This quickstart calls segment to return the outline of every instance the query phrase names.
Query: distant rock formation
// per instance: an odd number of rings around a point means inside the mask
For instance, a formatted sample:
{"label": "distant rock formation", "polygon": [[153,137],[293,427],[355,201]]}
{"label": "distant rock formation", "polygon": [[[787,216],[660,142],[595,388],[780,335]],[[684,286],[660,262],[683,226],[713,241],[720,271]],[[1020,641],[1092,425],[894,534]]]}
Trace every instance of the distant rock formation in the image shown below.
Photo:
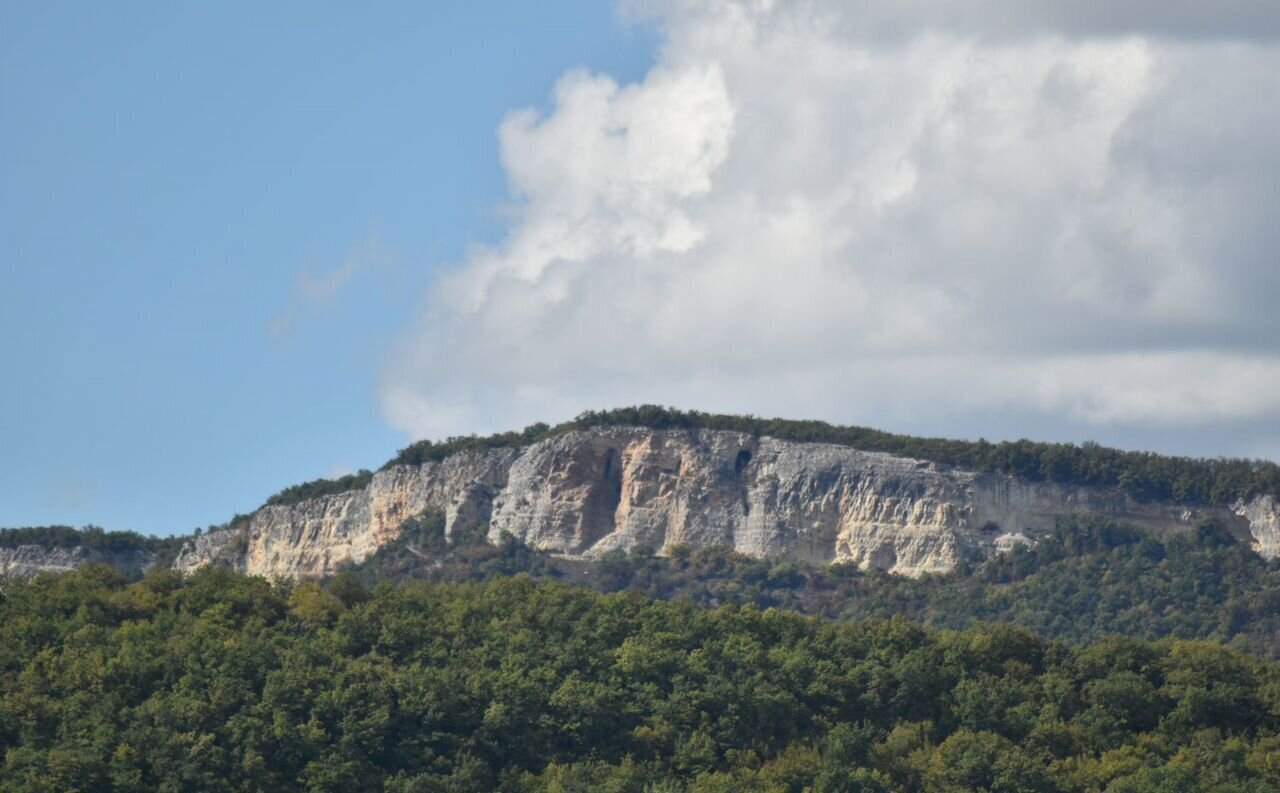
{"label": "distant rock formation", "polygon": [[155,563],[155,554],[147,551],[108,552],[93,550],[84,547],[48,548],[38,545],[22,545],[11,548],[0,548],[0,577],[30,577],[42,572],[64,572],[92,562],[106,563],[120,570],[145,570]]}

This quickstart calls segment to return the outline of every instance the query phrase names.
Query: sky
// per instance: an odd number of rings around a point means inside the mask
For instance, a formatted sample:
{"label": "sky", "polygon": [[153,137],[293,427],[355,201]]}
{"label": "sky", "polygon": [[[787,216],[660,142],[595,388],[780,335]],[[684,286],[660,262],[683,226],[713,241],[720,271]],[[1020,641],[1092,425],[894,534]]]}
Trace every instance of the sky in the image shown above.
{"label": "sky", "polygon": [[1086,441],[1179,454],[1280,458],[1280,68],[1280,8],[1274,2],[943,0],[627,0],[623,2],[380,4],[373,11],[337,4],[0,3],[0,423],[0,526],[66,523],[166,534],[222,522],[289,484],[378,466],[412,439],[503,430],[643,401],[704,410],[808,418],[944,437]]}

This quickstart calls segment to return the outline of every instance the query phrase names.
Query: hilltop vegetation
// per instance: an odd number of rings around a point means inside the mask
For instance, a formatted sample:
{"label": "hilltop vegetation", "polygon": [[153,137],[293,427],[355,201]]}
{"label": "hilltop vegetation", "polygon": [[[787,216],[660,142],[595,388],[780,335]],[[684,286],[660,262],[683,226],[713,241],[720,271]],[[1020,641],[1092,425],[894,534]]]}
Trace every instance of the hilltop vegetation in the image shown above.
{"label": "hilltop vegetation", "polygon": [[836,623],[750,607],[700,608],[689,602],[655,602],[635,594],[603,595],[517,578],[470,585],[384,584],[371,591],[349,574],[327,584],[276,585],[218,569],[185,578],[164,571],[131,585],[105,567],[16,584],[0,601],[0,791],[571,791],[1046,791],[1063,793],[1209,790],[1254,793],[1280,788],[1280,667],[1214,644],[1114,639],[1076,650],[1011,626],[938,633],[901,620]]}
{"label": "hilltop vegetation", "polygon": [[154,561],[162,566],[170,564],[177,554],[186,538],[172,536],[162,538],[142,535],[131,531],[108,531],[92,524],[79,529],[64,525],[34,527],[0,528],[0,548],[16,548],[22,546],[36,546],[50,550],[82,548],[88,551],[106,555],[155,554]]}
{"label": "hilltop vegetation", "polygon": [[1042,443],[1025,440],[996,443],[913,437],[858,427],[842,427],[819,421],[802,421],[713,414],[648,405],[607,411],[590,411],[560,425],[535,424],[521,431],[481,437],[454,437],[442,442],[421,441],[408,446],[384,466],[437,461],[460,451],[523,446],[575,430],[612,426],[634,426],[652,429],[723,430],[800,442],[822,442],[919,459],[975,471],[1013,475],[1030,480],[1119,488],[1140,500],[1159,500],[1202,505],[1228,505],[1236,500],[1266,494],[1280,496],[1280,466],[1268,461],[1237,459],[1198,459],[1116,450],[1089,443],[1083,445]]}
{"label": "hilltop vegetation", "polygon": [[373,473],[365,468],[354,474],[350,474],[334,479],[318,479],[285,488],[272,496],[265,502],[265,506],[294,504],[307,500],[364,488],[372,478]]}
{"label": "hilltop vegetation", "polygon": [[1082,445],[1043,443],[1024,440],[991,444],[983,440],[975,442],[899,435],[867,428],[838,426],[819,421],[802,421],[684,412],[652,405],[608,411],[588,412],[562,426],[573,429],[620,424],[662,429],[671,428],[727,430],[800,442],[824,442],[919,459],[976,471],[1007,474],[1029,479],[1090,486],[1119,487],[1139,499],[1219,505],[1261,494],[1280,495],[1280,465],[1262,460],[1222,459],[1212,460],[1165,456],[1143,452],[1126,452],[1088,443]]}
{"label": "hilltop vegetation", "polygon": [[80,530],[64,525],[6,528],[0,529],[0,547],[11,548],[27,545],[34,545],[46,548],[67,548],[84,547],[88,549],[117,552],[140,551],[153,551],[162,540],[129,531],[107,531],[98,526],[89,525]]}

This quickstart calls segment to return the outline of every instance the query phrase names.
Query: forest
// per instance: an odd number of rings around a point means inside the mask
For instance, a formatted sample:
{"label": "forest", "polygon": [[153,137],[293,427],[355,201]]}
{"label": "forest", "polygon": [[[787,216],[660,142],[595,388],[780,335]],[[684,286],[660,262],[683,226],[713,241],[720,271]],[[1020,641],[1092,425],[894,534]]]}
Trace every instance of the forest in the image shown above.
{"label": "forest", "polygon": [[656,601],[634,591],[606,595],[521,576],[460,585],[405,581],[368,587],[353,572],[319,583],[286,584],[209,568],[188,577],[160,570],[133,584],[105,566],[8,584],[0,604],[0,791],[673,791],[990,791],[994,792],[1274,791],[1280,788],[1280,665],[1212,643],[1111,637],[1076,647],[1010,625],[935,631],[902,619],[827,620],[748,605],[707,609],[688,599]]}

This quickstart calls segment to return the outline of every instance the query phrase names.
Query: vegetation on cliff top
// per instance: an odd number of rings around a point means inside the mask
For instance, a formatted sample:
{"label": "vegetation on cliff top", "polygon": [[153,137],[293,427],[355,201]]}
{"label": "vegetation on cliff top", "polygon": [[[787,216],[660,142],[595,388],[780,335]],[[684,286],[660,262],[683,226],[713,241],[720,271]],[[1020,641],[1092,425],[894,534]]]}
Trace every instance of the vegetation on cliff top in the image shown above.
{"label": "vegetation on cliff top", "polygon": [[133,585],[101,566],[9,586],[0,602],[0,791],[515,791],[715,792],[739,791],[967,791],[1068,793],[1208,790],[1247,793],[1280,790],[1280,666],[1209,643],[1112,639],[1074,649],[1011,626],[938,633],[901,620],[836,623],[750,607],[706,609],[629,594],[605,595],[517,578],[470,585],[384,584],[371,591],[351,575],[320,584],[283,585],[209,568],[188,578],[160,571]]}
{"label": "vegetation on cliff top", "polygon": [[[996,443],[907,436],[862,427],[840,426],[820,421],[774,419],[684,411],[652,405],[587,412],[570,421],[553,426],[541,422],[521,430],[482,436],[455,436],[443,441],[422,440],[407,446],[382,467],[437,462],[460,452],[521,447],[578,430],[615,426],[632,426],[660,430],[720,430],[801,442],[821,442],[924,460],[974,471],[1012,475],[1034,481],[1119,488],[1138,499],[1206,505],[1228,505],[1239,499],[1268,494],[1280,497],[1280,465],[1265,460],[1188,458],[1112,449],[1092,443],[1076,444],[1034,442],[1029,440]],[[268,499],[267,505],[286,505],[325,495],[365,488],[373,473],[363,470],[337,479],[320,479],[286,488]]]}
{"label": "vegetation on cliff top", "polygon": [[[23,546],[35,546],[49,550],[82,548],[102,555],[154,554],[153,563],[164,566],[170,565],[187,538],[174,536],[162,537],[147,536],[131,531],[107,531],[98,526],[88,525],[80,529],[62,525],[33,527],[0,528],[0,548],[15,548]],[[128,566],[139,576],[142,570],[135,566]]]}
{"label": "vegetation on cliff top", "polygon": [[635,426],[658,430],[723,430],[800,442],[822,442],[930,461],[969,470],[1012,475],[1031,480],[1104,487],[1118,487],[1141,500],[1157,500],[1221,506],[1260,494],[1280,495],[1280,465],[1268,461],[1236,459],[1198,459],[1116,450],[1089,443],[1081,445],[1032,442],[1028,440],[996,443],[913,437],[864,428],[838,426],[819,421],[805,421],[712,414],[647,405],[616,410],[587,412],[570,421],[554,426],[535,424],[523,430],[484,437],[454,437],[443,442],[421,441],[405,448],[385,466],[437,461],[460,451],[522,446],[572,431],[611,426]]}
{"label": "vegetation on cliff top", "polygon": [[64,525],[10,528],[0,528],[0,548],[13,548],[21,546],[33,545],[48,549],[82,547],[93,550],[112,552],[153,551],[159,539],[128,531],[107,531],[98,526],[89,525],[80,530]]}
{"label": "vegetation on cliff top", "polygon": [[317,479],[304,483],[287,487],[272,496],[265,502],[266,506],[295,504],[306,500],[362,489],[371,481],[373,473],[366,469],[362,469],[354,474],[350,474],[334,479]]}
{"label": "vegetation on cliff top", "polygon": [[[78,529],[63,524],[32,527],[0,528],[0,548],[15,548],[23,546],[34,546],[48,550],[81,548],[100,554],[155,554],[152,563],[161,567],[170,566],[190,536],[174,535],[164,537],[143,535],[132,531],[108,531],[98,526],[88,525]],[[209,532],[243,528],[249,519],[249,515],[239,514],[227,523],[208,527]],[[135,567],[129,568],[140,576],[141,571]],[[198,535],[203,532],[197,528],[194,533]]]}

